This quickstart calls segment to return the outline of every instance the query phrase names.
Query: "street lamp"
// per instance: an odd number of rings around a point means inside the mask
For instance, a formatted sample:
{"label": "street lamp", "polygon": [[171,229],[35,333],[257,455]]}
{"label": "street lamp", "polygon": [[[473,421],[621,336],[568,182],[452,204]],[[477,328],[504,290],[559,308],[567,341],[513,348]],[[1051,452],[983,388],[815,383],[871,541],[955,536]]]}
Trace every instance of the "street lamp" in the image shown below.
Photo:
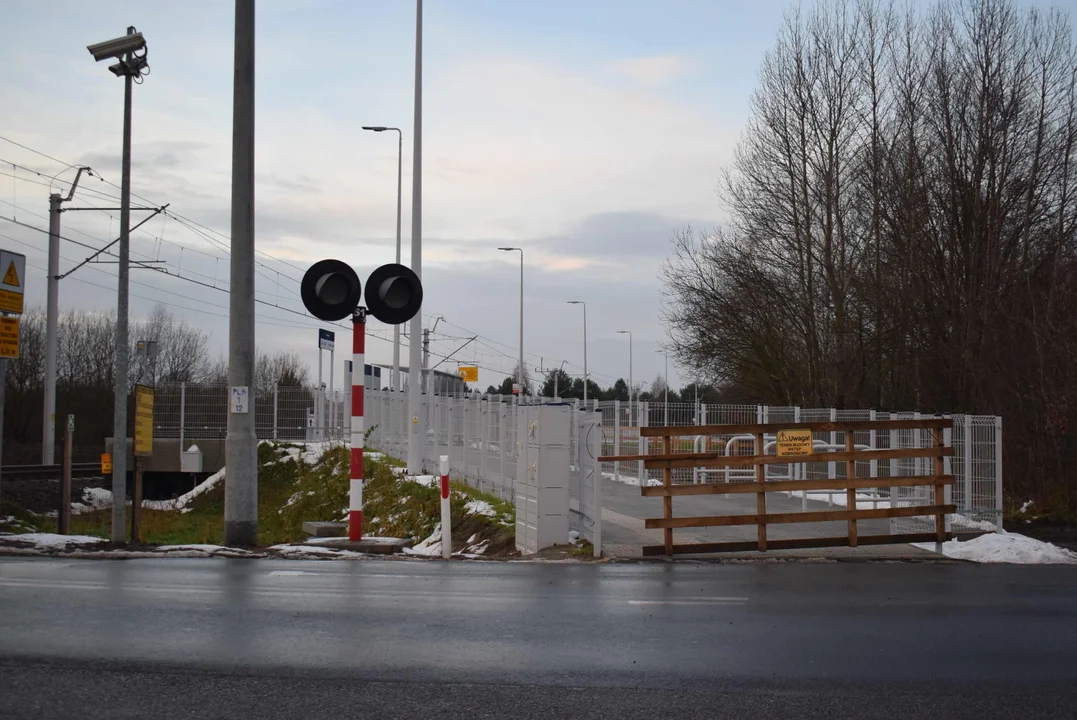
{"label": "street lamp", "polygon": [[523,248],[511,247],[499,247],[498,250],[503,251],[520,251],[520,309],[519,332],[519,376],[522,394],[524,387],[524,352],[523,348],[524,326],[523,284],[524,254]]}
{"label": "street lamp", "polygon": [[664,349],[658,349],[656,352],[663,355],[665,359],[665,373],[664,378],[665,386],[664,409],[664,424],[667,428],[669,426],[668,403],[668,392],[669,388],[668,369],[668,352]]}
{"label": "street lamp", "polygon": [[633,395],[634,391],[633,372],[632,345],[632,340],[633,340],[631,331],[625,330],[618,330],[617,334],[627,334],[629,337],[629,347],[630,355],[629,360],[630,368],[629,391],[629,400],[630,412],[634,410]]}
{"label": "street lamp", "polygon": [[[396,263],[401,264],[401,215],[402,193],[402,132],[399,128],[382,126],[362,126],[362,130],[377,132],[394,131],[398,133],[398,159],[396,237]],[[390,386],[392,390],[398,391],[400,366],[400,324],[393,324],[393,371]]]}
{"label": "street lamp", "polygon": [[588,375],[587,368],[587,336],[586,303],[583,301],[574,300],[572,301],[567,301],[567,304],[578,304],[583,306],[583,371],[583,392],[584,408],[587,408]]}
{"label": "street lamp", "polygon": [[129,366],[128,329],[130,218],[131,126],[132,112],[132,82],[149,70],[145,38],[132,26],[128,26],[126,35],[86,47],[96,61],[117,59],[118,63],[108,66],[111,72],[125,81],[122,151],[120,235],[119,239],[117,312],[115,336],[115,359],[112,491],[113,495],[111,538],[113,542],[124,542],[126,529],[125,509],[128,370]]}

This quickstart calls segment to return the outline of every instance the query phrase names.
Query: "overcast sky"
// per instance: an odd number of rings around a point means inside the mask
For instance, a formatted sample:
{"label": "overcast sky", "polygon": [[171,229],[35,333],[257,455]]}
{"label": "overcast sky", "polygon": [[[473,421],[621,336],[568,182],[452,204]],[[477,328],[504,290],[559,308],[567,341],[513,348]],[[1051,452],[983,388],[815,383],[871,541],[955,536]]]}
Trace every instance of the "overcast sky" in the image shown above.
{"label": "overcast sky", "polygon": [[[444,355],[476,332],[484,336],[457,357],[482,365],[480,384],[498,383],[514,365],[518,333],[518,254],[498,253],[499,244],[525,248],[525,349],[530,367],[568,362],[573,375],[583,366],[582,310],[566,300],[587,301],[589,370],[603,387],[628,374],[628,342],[618,329],[634,331],[635,380],[648,382],[662,371],[659,270],[674,232],[688,225],[705,230],[723,217],[714,187],[745,122],[761,54],[772,44],[787,3],[704,0],[426,0],[424,21],[423,316],[443,315],[432,351]],[[5,0],[0,28],[0,135],[68,163],[86,164],[119,185],[123,83],[90,57],[84,46],[123,34],[130,23],[147,37],[151,74],[134,92],[133,191],[217,233],[193,230],[175,219],[155,217],[133,236],[133,257],[163,261],[173,277],[147,270],[132,271],[132,310],[141,315],[161,301],[209,333],[214,354],[227,352],[227,294],[210,288],[227,288],[231,141],[233,4],[227,1],[139,2]],[[407,0],[259,0],[257,21],[256,241],[259,254],[257,297],[301,312],[297,280],[312,261],[333,256],[354,264],[363,279],[375,266],[395,259],[396,135],[361,132],[363,124],[397,125],[404,130],[404,263],[409,262],[415,3]],[[0,214],[45,229],[49,182],[12,163],[53,176],[65,166],[0,140]],[[260,303],[256,343],[266,350],[295,349],[316,362],[316,320]],[[115,265],[88,265],[61,283],[61,307],[108,309],[115,306]],[[28,253],[30,304],[44,305],[45,234],[0,220],[0,245]],[[65,212],[64,236],[97,248],[117,234],[118,212]],[[90,253],[85,247],[64,242],[62,273]],[[387,363],[391,344],[376,337],[368,342],[368,358]],[[118,203],[88,191],[69,205],[110,207]],[[81,181],[86,189],[115,196],[117,188],[92,178]],[[337,327],[339,348],[350,349],[350,332]],[[389,338],[392,329],[372,322],[372,335]],[[60,173],[55,187],[66,188],[74,172]]]}

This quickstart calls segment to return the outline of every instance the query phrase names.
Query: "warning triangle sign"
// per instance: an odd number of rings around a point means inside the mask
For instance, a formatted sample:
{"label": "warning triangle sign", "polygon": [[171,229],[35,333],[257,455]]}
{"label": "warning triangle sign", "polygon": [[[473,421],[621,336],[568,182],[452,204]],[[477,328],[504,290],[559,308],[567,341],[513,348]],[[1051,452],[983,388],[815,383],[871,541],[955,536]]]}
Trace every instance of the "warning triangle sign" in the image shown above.
{"label": "warning triangle sign", "polygon": [[15,263],[11,262],[3,278],[3,284],[15,287],[20,287],[21,285],[20,280],[17,274]]}

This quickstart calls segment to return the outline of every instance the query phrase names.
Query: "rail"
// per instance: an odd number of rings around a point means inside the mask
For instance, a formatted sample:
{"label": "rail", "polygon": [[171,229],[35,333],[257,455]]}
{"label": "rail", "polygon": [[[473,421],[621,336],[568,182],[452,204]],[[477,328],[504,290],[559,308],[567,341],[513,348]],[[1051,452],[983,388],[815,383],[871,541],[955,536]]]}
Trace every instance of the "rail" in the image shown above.
{"label": "rail", "polygon": [[[60,479],[63,469],[63,465],[58,464],[54,465],[7,465],[0,468],[0,475],[5,480],[12,480],[21,479],[25,480],[36,479]],[[72,477],[80,478],[102,476],[100,463],[96,462],[72,463]]]}

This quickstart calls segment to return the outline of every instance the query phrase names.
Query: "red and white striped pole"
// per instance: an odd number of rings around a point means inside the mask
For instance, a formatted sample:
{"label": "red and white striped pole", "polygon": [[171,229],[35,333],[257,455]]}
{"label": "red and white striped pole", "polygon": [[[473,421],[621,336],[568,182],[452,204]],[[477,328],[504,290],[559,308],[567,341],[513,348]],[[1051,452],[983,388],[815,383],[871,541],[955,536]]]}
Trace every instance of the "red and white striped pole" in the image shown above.
{"label": "red and white striped pole", "polygon": [[365,339],[366,307],[358,307],[353,314],[353,364],[351,396],[351,440],[348,537],[350,541],[359,541],[362,535],[363,505],[363,454],[365,437],[364,414]]}
{"label": "red and white striped pole", "polygon": [[450,559],[452,550],[451,539],[451,530],[449,492],[449,459],[448,455],[441,455],[440,460],[441,488],[441,511],[442,555],[444,559]]}

